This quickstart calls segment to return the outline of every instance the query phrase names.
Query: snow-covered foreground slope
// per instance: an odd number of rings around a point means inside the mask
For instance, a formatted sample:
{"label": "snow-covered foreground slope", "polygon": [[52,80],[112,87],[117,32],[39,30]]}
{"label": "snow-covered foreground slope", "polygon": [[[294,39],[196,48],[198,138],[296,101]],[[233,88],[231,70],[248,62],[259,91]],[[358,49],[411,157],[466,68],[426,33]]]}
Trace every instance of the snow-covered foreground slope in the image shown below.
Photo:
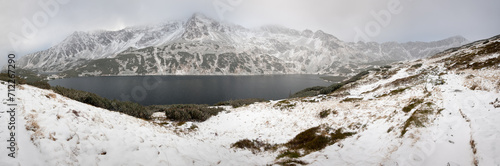
{"label": "snow-covered foreground slope", "polygon": [[[482,66],[479,64],[459,69],[451,68],[455,56],[459,57],[464,56],[461,52],[479,52],[470,47],[478,48],[488,46],[484,44],[477,44],[442,56],[401,64],[394,64],[392,68],[372,72],[357,82],[349,84],[329,95],[264,102],[238,108],[229,108],[204,122],[187,123],[182,125],[168,121],[147,121],[80,103],[46,90],[39,89],[25,85],[19,87],[17,92],[19,103],[17,130],[18,149],[19,155],[15,160],[7,157],[7,123],[6,104],[1,104],[0,144],[1,148],[0,165],[261,165],[274,164],[291,160],[287,157],[276,159],[278,155],[287,150],[286,146],[281,146],[275,151],[270,150],[253,153],[247,149],[231,148],[231,144],[243,139],[257,140],[273,144],[283,145],[305,130],[319,126],[355,133],[351,136],[337,141],[323,149],[309,153],[299,152],[303,155],[295,159],[313,165],[500,165],[500,101],[497,101],[500,96],[500,72],[498,63],[472,71],[473,66]],[[493,61],[498,57],[498,53],[479,54],[463,65]],[[7,94],[7,86],[1,83],[0,94]],[[331,113],[324,118],[320,118],[319,113],[326,110]],[[162,113],[156,113],[155,117],[161,117]]]}
{"label": "snow-covered foreground slope", "polygon": [[[41,165],[214,165],[218,163],[225,165],[237,165],[242,162],[251,165],[262,165],[271,157],[254,157],[243,151],[235,152],[226,147],[208,142],[198,138],[177,135],[172,131],[159,125],[115,112],[108,111],[71,100],[59,95],[48,96],[54,92],[39,89],[24,85],[24,90],[19,90],[18,95],[20,100],[19,125],[18,123],[19,155],[17,160],[8,159],[2,151],[2,164]],[[2,125],[2,141],[6,132],[6,127]],[[6,94],[6,86],[2,85],[1,89],[2,94]]]}

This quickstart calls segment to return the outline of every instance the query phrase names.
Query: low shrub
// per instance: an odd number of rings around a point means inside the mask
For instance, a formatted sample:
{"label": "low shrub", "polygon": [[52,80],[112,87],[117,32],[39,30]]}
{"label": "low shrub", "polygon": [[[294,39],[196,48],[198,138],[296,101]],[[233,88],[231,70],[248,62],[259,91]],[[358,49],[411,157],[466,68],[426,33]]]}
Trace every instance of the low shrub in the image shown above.
{"label": "low shrub", "polygon": [[475,70],[476,70],[489,67],[496,66],[499,64],[500,64],[500,57],[495,57],[497,58],[491,58],[487,60],[480,62],[475,62],[471,64],[468,64],[466,68],[471,68]]}
{"label": "low shrub", "polygon": [[408,84],[414,83],[419,80],[422,81],[421,77],[425,74],[423,71],[422,73],[398,79],[395,80],[385,85],[387,86],[391,85],[397,87]]}
{"label": "low shrub", "polygon": [[102,97],[96,94],[88,92],[56,86],[51,88],[54,92],[74,100],[94,106],[106,109],[123,113],[132,116],[148,120],[151,119],[152,111],[141,105],[140,104],[126,101],[126,102],[115,100],[110,100]]}
{"label": "low shrub", "polygon": [[414,65],[412,65],[411,68],[419,68],[423,65],[420,63]]}
{"label": "low shrub", "polygon": [[[8,74],[9,73],[0,73],[0,80],[8,82],[12,80]],[[26,80],[19,77],[20,76],[15,75],[15,80],[16,82],[14,83],[19,84],[26,84]]]}
{"label": "low shrub", "polygon": [[321,150],[327,146],[335,143],[340,140],[344,139],[355,134],[351,132],[342,132],[342,129],[338,129],[334,132],[328,135],[328,129],[321,126],[317,126],[306,130],[300,133],[287,143],[284,145],[293,150],[297,150],[301,149],[305,151],[304,155],[309,153],[315,151]]}
{"label": "low shrub", "polygon": [[339,89],[346,84],[342,83],[336,83],[334,84],[333,84],[327,87],[320,90],[319,93],[320,94],[328,94],[334,92],[334,91]]}
{"label": "low shrub", "polygon": [[[317,134],[320,129],[319,125],[318,127],[314,127],[306,130],[302,132],[297,135],[285,145],[291,149],[295,149],[293,150],[302,149],[306,149],[322,147],[326,147],[327,143],[324,141],[328,139],[326,136],[322,135],[317,135]],[[307,144],[308,146],[305,145]]]}
{"label": "low shrub", "polygon": [[321,94],[329,94],[341,88],[345,85],[350,83],[355,82],[360,79],[364,76],[368,74],[369,74],[369,70],[367,70],[362,72],[361,72],[347,80],[339,83],[335,83],[327,87],[318,86],[307,88],[298,92],[297,92],[294,94],[289,96],[289,98],[303,97],[307,97],[314,96]]}
{"label": "low shrub", "polygon": [[[15,75],[15,83],[18,84],[26,84],[43,89],[51,89],[51,87],[46,80],[44,80],[40,78],[32,78],[35,76],[30,77],[30,79],[28,80],[22,78],[17,75]],[[9,73],[0,73],[0,80],[2,80],[8,82],[12,80],[8,74]],[[17,72],[16,74],[18,74]]]}
{"label": "low shrub", "polygon": [[247,149],[251,151],[255,154],[262,151],[273,151],[277,150],[278,146],[279,145],[273,144],[271,144],[257,140],[242,139],[231,145],[231,148]]}
{"label": "low shrub", "polygon": [[315,86],[313,87],[307,88],[293,94],[288,97],[290,98],[305,97],[314,96],[318,95],[320,90],[326,88],[322,86]]}
{"label": "low shrub", "polygon": [[223,108],[215,107],[210,107],[206,105],[184,104],[180,105],[171,105],[166,109],[159,110],[165,113],[168,119],[172,120],[173,121],[197,121],[201,122],[206,120],[212,116],[216,115],[220,112],[224,110]]}
{"label": "low shrub", "polygon": [[403,112],[407,113],[409,112],[414,108],[422,103],[423,103],[423,99],[412,99],[409,104],[402,109]]}
{"label": "low shrub", "polygon": [[[20,77],[16,75],[15,78],[16,84],[26,84],[37,87],[43,89],[51,89],[51,87],[46,80],[42,80],[41,78],[37,79],[30,79],[30,81],[27,80]],[[8,82],[12,80],[8,74],[9,73],[0,73],[0,80],[2,80]]]}
{"label": "low shrub", "polygon": [[279,154],[276,158],[277,159],[283,158],[284,157],[293,158],[297,158],[301,157],[300,153],[295,151],[293,151],[287,150]]}
{"label": "low shrub", "polygon": [[288,100],[282,100],[278,102],[273,106],[276,107],[282,110],[286,109],[290,109],[296,106],[296,104],[294,103],[292,103]]}
{"label": "low shrub", "polygon": [[325,88],[320,91],[320,94],[328,94],[333,92],[343,87],[344,85],[355,82],[359,80],[364,76],[368,74],[369,74],[369,70],[366,70],[361,72],[347,80],[340,83],[333,84],[328,87]]}
{"label": "low shrub", "polygon": [[[443,62],[449,65],[447,65],[447,69],[451,70],[454,69],[461,70],[465,69],[469,69],[471,68],[475,70],[484,68],[489,67],[494,67],[500,64],[500,58],[498,57],[486,60],[487,61],[479,62],[474,62],[475,58],[481,55],[486,55],[500,52],[500,42],[496,41],[497,42],[489,42],[487,43],[483,46],[474,48],[475,52],[459,52],[459,53],[441,60],[438,62]],[[457,50],[452,50],[455,51]]]}
{"label": "low shrub", "polygon": [[330,114],[331,110],[329,109],[325,110],[324,110],[319,113],[319,117],[321,118],[325,118]]}
{"label": "low shrub", "polygon": [[359,80],[364,76],[368,74],[369,74],[369,70],[365,70],[367,71],[363,71],[352,77],[348,80],[343,82],[345,84],[347,84],[358,81]]}
{"label": "low shrub", "polygon": [[317,91],[306,91],[302,92],[298,92],[289,96],[289,98],[294,98],[305,97],[309,97],[318,95],[320,93]]}
{"label": "low shrub", "polygon": [[192,124],[189,128],[189,130],[194,130],[198,129],[198,126],[194,124]]}
{"label": "low shrub", "polygon": [[216,103],[215,106],[221,106],[225,105],[225,106],[229,105],[233,107],[234,108],[236,108],[252,104],[258,102],[263,102],[268,100],[257,98],[250,98],[248,99],[244,99],[232,100],[220,102]]}
{"label": "low shrub", "polygon": [[341,101],[340,102],[340,103],[347,102],[355,102],[360,101],[364,98],[352,98],[348,97],[346,98]]}
{"label": "low shrub", "polygon": [[337,142],[338,140],[342,140],[355,134],[357,133],[353,132],[342,132],[342,129],[340,128],[338,129],[334,132],[330,134],[330,136],[333,142]]}
{"label": "low shrub", "polygon": [[429,121],[428,115],[434,112],[432,110],[424,109],[418,109],[420,110],[416,110],[405,122],[403,126],[403,128],[401,132],[401,137],[406,133],[408,128],[412,125],[416,126],[417,127],[425,127],[425,125],[424,124]]}
{"label": "low shrub", "polygon": [[38,81],[34,82],[29,82],[26,84],[43,89],[51,89],[51,88],[50,84],[46,81]]}
{"label": "low shrub", "polygon": [[338,111],[336,110],[332,110],[332,114],[336,115],[337,113],[338,115]]}
{"label": "low shrub", "polygon": [[382,68],[389,69],[393,67],[389,65],[385,65],[385,66],[380,67]]}
{"label": "low shrub", "polygon": [[391,96],[399,94],[403,92],[408,89],[410,88],[408,87],[404,87],[406,88],[400,88],[393,90],[392,90],[388,93],[378,96],[376,97],[379,98],[389,96]]}
{"label": "low shrub", "polygon": [[285,158],[285,157],[290,159],[297,158],[304,156],[312,152],[324,149],[326,146],[331,145],[339,141],[356,134],[357,133],[351,132],[343,132],[340,128],[334,131],[330,128],[324,125],[320,125],[306,130],[298,134],[291,140],[284,144],[270,144],[262,141],[245,139],[240,140],[235,143],[231,144],[231,148],[247,149],[253,152],[254,154],[259,152],[266,151],[275,151],[279,148],[280,149],[284,148],[281,152],[275,159]]}
{"label": "low shrub", "polygon": [[287,160],[274,163],[282,166],[293,166],[298,164],[303,165],[308,165],[308,163],[300,160],[293,159],[289,159]]}

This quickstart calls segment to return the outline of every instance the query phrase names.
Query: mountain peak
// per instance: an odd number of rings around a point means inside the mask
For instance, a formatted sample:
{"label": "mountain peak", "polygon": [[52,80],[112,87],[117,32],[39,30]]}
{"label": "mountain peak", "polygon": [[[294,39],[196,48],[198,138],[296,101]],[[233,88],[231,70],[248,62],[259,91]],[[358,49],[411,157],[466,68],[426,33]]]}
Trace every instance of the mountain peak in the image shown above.
{"label": "mountain peak", "polygon": [[216,22],[215,20],[209,17],[208,17],[201,13],[195,13],[188,19],[187,23],[193,22],[198,23],[209,23]]}
{"label": "mountain peak", "polygon": [[201,38],[208,35],[210,31],[224,31],[219,22],[204,15],[200,13],[194,13],[188,20],[185,25],[185,31],[183,35],[182,35],[184,39],[190,39],[188,40],[194,39]]}
{"label": "mountain peak", "polygon": [[444,44],[449,43],[447,44],[454,43],[458,43],[459,46],[470,42],[470,41],[465,38],[465,37],[458,35],[450,37],[444,39],[431,42],[429,43],[439,43]]}
{"label": "mountain peak", "polygon": [[[150,25],[136,26],[114,31],[82,32],[75,32],[59,44],[48,49],[31,54],[20,60],[20,66],[45,72],[51,72],[84,69],[80,65],[91,61],[81,61],[81,59],[96,60],[107,58],[116,58],[121,64],[136,63],[132,59],[122,60],[117,56],[123,52],[163,58],[164,61],[184,55],[177,56],[176,52],[188,52],[192,55],[231,53],[238,56],[234,59],[224,59],[210,64],[208,59],[201,61],[201,57],[191,61],[194,66],[174,65],[182,60],[178,59],[163,68],[147,68],[148,73],[164,74],[187,73],[191,74],[202,73],[234,74],[249,73],[333,73],[350,74],[348,70],[342,70],[351,63],[356,64],[350,71],[372,61],[387,60],[397,61],[425,57],[448,48],[461,45],[463,37],[456,37],[452,40],[430,43],[426,42],[420,43],[390,44],[368,43],[364,45],[357,45],[343,42],[327,32],[319,30],[306,30],[300,31],[278,25],[263,26],[259,29],[252,30],[231,23],[219,21],[200,13],[194,13],[190,18],[180,21],[172,21],[172,23],[161,23]],[[129,50],[130,46],[139,49],[148,48],[169,49],[169,53]],[[239,64],[235,66],[231,61],[240,62],[240,59],[255,58],[258,63]],[[118,70],[103,72],[120,74]],[[100,69],[96,69],[94,73],[101,73]],[[138,70],[136,74],[142,74],[143,70]],[[274,58],[273,62],[264,57]],[[267,62],[259,62],[263,57]],[[202,61],[204,69],[199,68]],[[236,72],[237,66],[243,67]],[[253,70],[253,69],[265,68],[265,70]],[[128,67],[121,72],[128,72]],[[274,62],[279,65],[273,67]],[[221,70],[227,66],[227,70]],[[154,66],[158,64],[150,64]]]}
{"label": "mountain peak", "polygon": [[80,31],[76,31],[72,33],[69,37],[80,37],[87,34],[86,32]]}
{"label": "mountain peak", "polygon": [[189,18],[204,18],[208,19],[210,17],[205,16],[203,13],[195,12],[197,13],[193,13],[193,15]]}
{"label": "mountain peak", "polygon": [[469,40],[464,37],[460,35],[455,35],[457,36],[453,36],[445,39],[443,40],[450,40],[464,42],[469,42],[467,41]]}
{"label": "mountain peak", "polygon": [[85,38],[89,36],[88,35],[86,32],[80,31],[76,31],[74,32],[65,39],[66,42],[71,42],[69,43],[75,42],[81,40],[83,39],[81,38]]}

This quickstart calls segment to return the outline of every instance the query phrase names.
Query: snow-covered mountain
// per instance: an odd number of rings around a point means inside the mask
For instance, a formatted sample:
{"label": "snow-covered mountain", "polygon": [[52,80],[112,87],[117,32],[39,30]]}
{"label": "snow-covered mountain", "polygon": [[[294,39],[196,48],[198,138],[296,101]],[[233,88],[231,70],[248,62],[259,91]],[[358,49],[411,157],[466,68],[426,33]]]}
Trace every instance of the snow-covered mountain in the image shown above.
{"label": "snow-covered mountain", "polygon": [[[18,156],[14,159],[4,155],[0,155],[0,165],[278,165],[304,164],[317,165],[386,165],[390,166],[413,165],[500,165],[500,79],[500,35],[492,38],[447,50],[429,58],[403,63],[395,63],[378,71],[374,70],[356,82],[348,84],[330,94],[257,103],[237,108],[229,108],[203,122],[176,122],[165,119],[165,114],[161,112],[154,114],[155,120],[147,121],[74,101],[50,91],[24,85],[17,86],[17,108],[16,135]],[[1,154],[7,154],[10,135],[6,123],[0,123],[0,138]],[[0,105],[0,121],[7,122],[10,116],[5,98]],[[290,146],[299,138],[305,141],[298,145],[311,146],[312,151]],[[245,148],[236,148],[235,143],[245,139],[253,141]],[[0,85],[0,93],[6,94],[9,88],[3,81]],[[326,147],[317,147],[317,143]]]}
{"label": "snow-covered mountain", "polygon": [[117,31],[75,32],[59,44],[48,49],[24,56],[18,64],[26,69],[32,69],[42,72],[64,72],[70,75],[82,74],[97,75],[185,74],[272,74],[295,73],[327,73],[331,74],[352,73],[364,68],[368,65],[379,64],[384,64],[395,61],[408,60],[430,56],[440,51],[467,43],[465,38],[458,36],[434,42],[418,42],[398,43],[394,42],[380,43],[371,42],[367,43],[360,42],[356,43],[343,42],[332,35],[319,30],[315,32],[308,30],[300,31],[279,26],[266,26],[255,29],[250,29],[229,23],[216,21],[201,14],[195,14],[185,22],[179,21],[149,26],[132,27]]}
{"label": "snow-covered mountain", "polygon": [[162,24],[149,26],[130,27],[117,31],[105,31],[103,30],[91,32],[75,32],[60,43],[46,50],[37,52],[27,55],[20,60],[20,65],[28,69],[35,69],[39,71],[63,71],[67,69],[70,69],[89,60],[90,60],[114,57],[116,53],[121,52],[129,48],[141,48],[165,43],[181,33],[179,30],[182,26],[182,22],[170,22]]}

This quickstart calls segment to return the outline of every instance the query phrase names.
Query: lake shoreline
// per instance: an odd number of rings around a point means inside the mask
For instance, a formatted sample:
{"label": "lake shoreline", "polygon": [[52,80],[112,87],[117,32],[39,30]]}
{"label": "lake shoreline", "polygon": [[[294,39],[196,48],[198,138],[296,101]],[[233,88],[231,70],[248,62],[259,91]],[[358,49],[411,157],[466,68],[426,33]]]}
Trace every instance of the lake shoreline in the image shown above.
{"label": "lake shoreline", "polygon": [[153,76],[149,75],[141,76],[108,76],[86,77],[78,77],[50,80],[49,83],[52,86],[60,86],[95,93],[109,99],[115,99],[123,101],[130,101],[139,103],[143,105],[193,104],[214,104],[222,101],[251,98],[261,98],[270,100],[274,100],[286,98],[291,94],[306,88],[314,86],[328,86],[332,83],[320,78],[322,75],[289,74],[281,75],[242,75],[214,75],[171,75]]}

